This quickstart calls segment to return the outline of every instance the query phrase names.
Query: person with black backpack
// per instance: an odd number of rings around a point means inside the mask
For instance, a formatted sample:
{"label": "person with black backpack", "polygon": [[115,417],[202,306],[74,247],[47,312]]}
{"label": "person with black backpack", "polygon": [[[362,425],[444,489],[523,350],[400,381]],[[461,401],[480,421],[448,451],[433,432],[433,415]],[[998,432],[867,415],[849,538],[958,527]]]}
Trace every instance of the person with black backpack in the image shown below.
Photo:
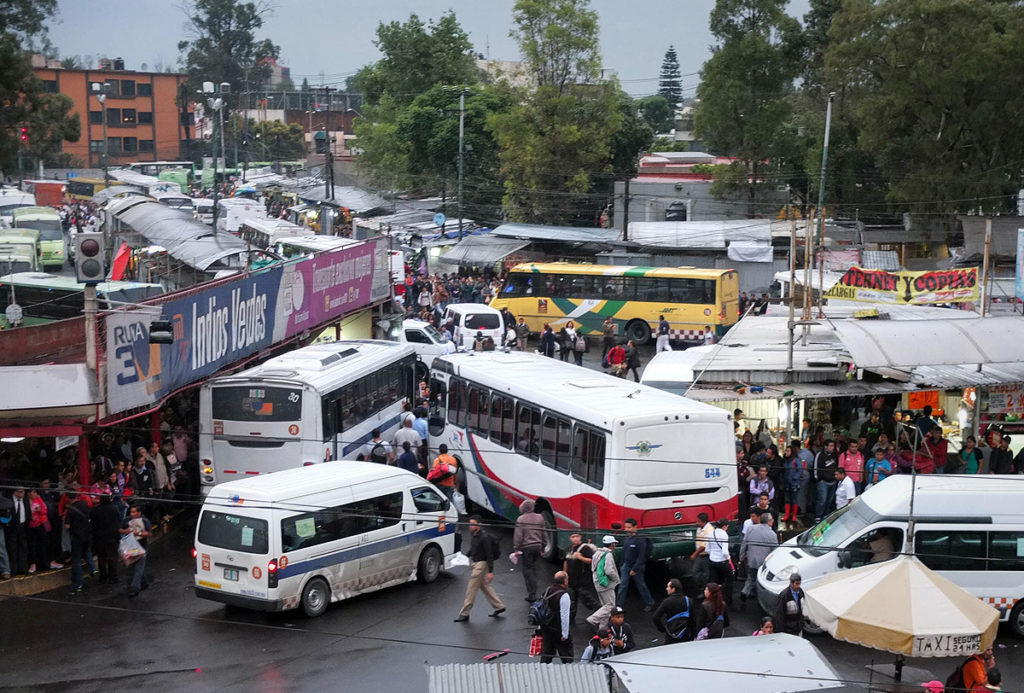
{"label": "person with black backpack", "polygon": [[393,456],[390,444],[382,439],[380,430],[375,428],[372,432],[372,440],[366,444],[363,456],[363,460],[380,464],[390,464],[393,458]]}
{"label": "person with black backpack", "polygon": [[494,561],[501,555],[497,540],[483,529],[481,516],[473,515],[469,521],[471,540],[468,554],[471,564],[471,572],[463,605],[458,616],[453,621],[458,622],[467,622],[474,603],[477,592],[482,592],[494,610],[489,616],[495,618],[503,614],[507,609],[491,585],[494,575]]}
{"label": "person with black backpack", "polygon": [[541,663],[552,663],[556,651],[563,664],[573,663],[574,651],[570,627],[570,613],[571,599],[568,592],[568,574],[562,570],[554,574],[554,582],[547,588],[539,601],[543,606],[536,609],[531,608],[531,613],[535,613],[536,625],[540,628],[543,640],[542,644]]}
{"label": "person with black backpack", "polygon": [[681,581],[677,578],[671,578],[666,587],[667,596],[656,609],[652,617],[655,627],[665,635],[665,643],[675,643],[692,641],[696,635],[692,624],[694,620],[693,605],[689,597],[684,593]]}

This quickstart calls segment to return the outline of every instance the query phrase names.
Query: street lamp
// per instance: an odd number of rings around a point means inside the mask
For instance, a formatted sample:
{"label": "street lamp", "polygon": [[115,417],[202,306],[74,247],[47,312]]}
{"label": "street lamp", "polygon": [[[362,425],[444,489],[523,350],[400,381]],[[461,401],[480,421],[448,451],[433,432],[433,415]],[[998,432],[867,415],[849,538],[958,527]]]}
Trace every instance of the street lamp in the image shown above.
{"label": "street lamp", "polygon": [[[219,90],[213,82],[207,81],[203,83],[203,88],[199,93],[205,96],[209,107],[218,113],[218,118],[215,125],[219,122],[221,159],[225,159],[224,131],[224,123],[223,114],[226,104],[224,97],[232,92],[230,83],[225,82],[219,83]],[[217,177],[216,134],[213,145],[214,172],[213,223],[214,233],[217,233],[219,189]],[[214,98],[219,93],[220,97]]]}
{"label": "street lamp", "polygon": [[108,149],[107,126],[106,107],[105,103],[110,91],[111,84],[107,82],[100,83],[94,82],[91,85],[91,91],[96,97],[101,106],[102,112],[103,159],[104,179],[105,183],[108,187],[110,182],[108,170]]}

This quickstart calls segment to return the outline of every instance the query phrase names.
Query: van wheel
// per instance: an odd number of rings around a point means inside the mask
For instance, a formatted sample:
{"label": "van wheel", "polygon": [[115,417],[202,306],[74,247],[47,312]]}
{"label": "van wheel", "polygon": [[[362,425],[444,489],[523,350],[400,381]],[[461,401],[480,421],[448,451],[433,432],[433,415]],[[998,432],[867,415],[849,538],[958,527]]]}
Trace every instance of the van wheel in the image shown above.
{"label": "van wheel", "polygon": [[310,580],[303,589],[301,600],[303,610],[308,617],[316,617],[323,614],[330,602],[330,590],[328,584],[321,578],[317,577]]}
{"label": "van wheel", "polygon": [[1010,614],[1009,621],[1010,626],[1014,633],[1019,637],[1024,638],[1024,598],[1017,601]]}
{"label": "van wheel", "polygon": [[818,626],[808,619],[805,618],[804,623],[803,629],[803,633],[807,635],[818,636],[823,635],[826,631]]}
{"label": "van wheel", "polygon": [[626,326],[624,332],[627,340],[633,340],[638,346],[645,344],[651,340],[651,330],[649,324],[641,320],[632,320]]}
{"label": "van wheel", "polygon": [[443,556],[441,550],[435,545],[431,545],[424,549],[419,558],[417,570],[417,577],[420,582],[426,584],[434,582],[441,573],[443,565]]}
{"label": "van wheel", "polygon": [[557,526],[553,515],[550,510],[544,510],[541,514],[545,523],[546,533],[546,539],[542,549],[542,557],[546,560],[552,562],[558,562],[560,557],[560,551],[558,545],[558,537]]}

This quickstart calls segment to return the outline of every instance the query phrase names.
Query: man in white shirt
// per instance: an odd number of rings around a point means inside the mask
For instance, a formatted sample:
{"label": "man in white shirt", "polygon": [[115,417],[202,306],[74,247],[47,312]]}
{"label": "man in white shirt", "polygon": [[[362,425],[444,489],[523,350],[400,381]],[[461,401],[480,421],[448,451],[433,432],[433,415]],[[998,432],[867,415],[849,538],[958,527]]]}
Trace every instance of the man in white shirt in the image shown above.
{"label": "man in white shirt", "polygon": [[729,552],[728,519],[722,518],[716,522],[716,527],[707,543],[707,551],[708,555],[711,581],[716,582],[721,586],[723,596],[728,607],[732,607],[733,568]]}
{"label": "man in white shirt", "polygon": [[696,549],[689,559],[694,562],[693,567],[693,572],[694,578],[698,586],[705,585],[709,578],[710,569],[708,563],[707,547],[708,539],[713,535],[714,527],[709,521],[709,516],[703,512],[698,514],[698,520],[699,526],[696,532]]}
{"label": "man in white shirt", "polygon": [[855,485],[848,475],[845,469],[841,468],[836,468],[836,478],[837,482],[836,495],[836,508],[838,509],[846,506],[855,498],[857,494]]}

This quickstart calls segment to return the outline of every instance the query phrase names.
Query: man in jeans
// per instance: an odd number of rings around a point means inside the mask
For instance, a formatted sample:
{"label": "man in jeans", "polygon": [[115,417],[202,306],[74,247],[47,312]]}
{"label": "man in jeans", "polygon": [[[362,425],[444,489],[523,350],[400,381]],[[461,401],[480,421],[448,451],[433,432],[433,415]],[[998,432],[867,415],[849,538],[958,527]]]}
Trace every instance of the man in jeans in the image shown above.
{"label": "man in jeans", "polygon": [[836,487],[836,471],[838,467],[838,459],[836,453],[834,441],[828,441],[823,450],[819,451],[815,459],[815,478],[817,482],[817,488],[815,510],[815,524],[819,523],[828,512],[834,500]]}
{"label": "man in jeans", "polygon": [[535,565],[540,555],[547,537],[546,527],[543,516],[535,512],[535,503],[531,500],[524,500],[519,507],[520,514],[517,519],[513,539],[513,550],[520,554],[521,568],[527,591],[526,601],[532,603],[538,599],[537,582],[535,571]]}
{"label": "man in jeans", "polygon": [[632,518],[627,518],[624,524],[627,535],[623,542],[622,566],[619,572],[621,581],[617,591],[617,606],[623,606],[627,598],[631,580],[636,584],[637,590],[645,604],[644,611],[648,612],[653,609],[654,601],[645,582],[645,568],[651,553],[651,543],[649,538],[638,535],[637,530],[637,521]]}

